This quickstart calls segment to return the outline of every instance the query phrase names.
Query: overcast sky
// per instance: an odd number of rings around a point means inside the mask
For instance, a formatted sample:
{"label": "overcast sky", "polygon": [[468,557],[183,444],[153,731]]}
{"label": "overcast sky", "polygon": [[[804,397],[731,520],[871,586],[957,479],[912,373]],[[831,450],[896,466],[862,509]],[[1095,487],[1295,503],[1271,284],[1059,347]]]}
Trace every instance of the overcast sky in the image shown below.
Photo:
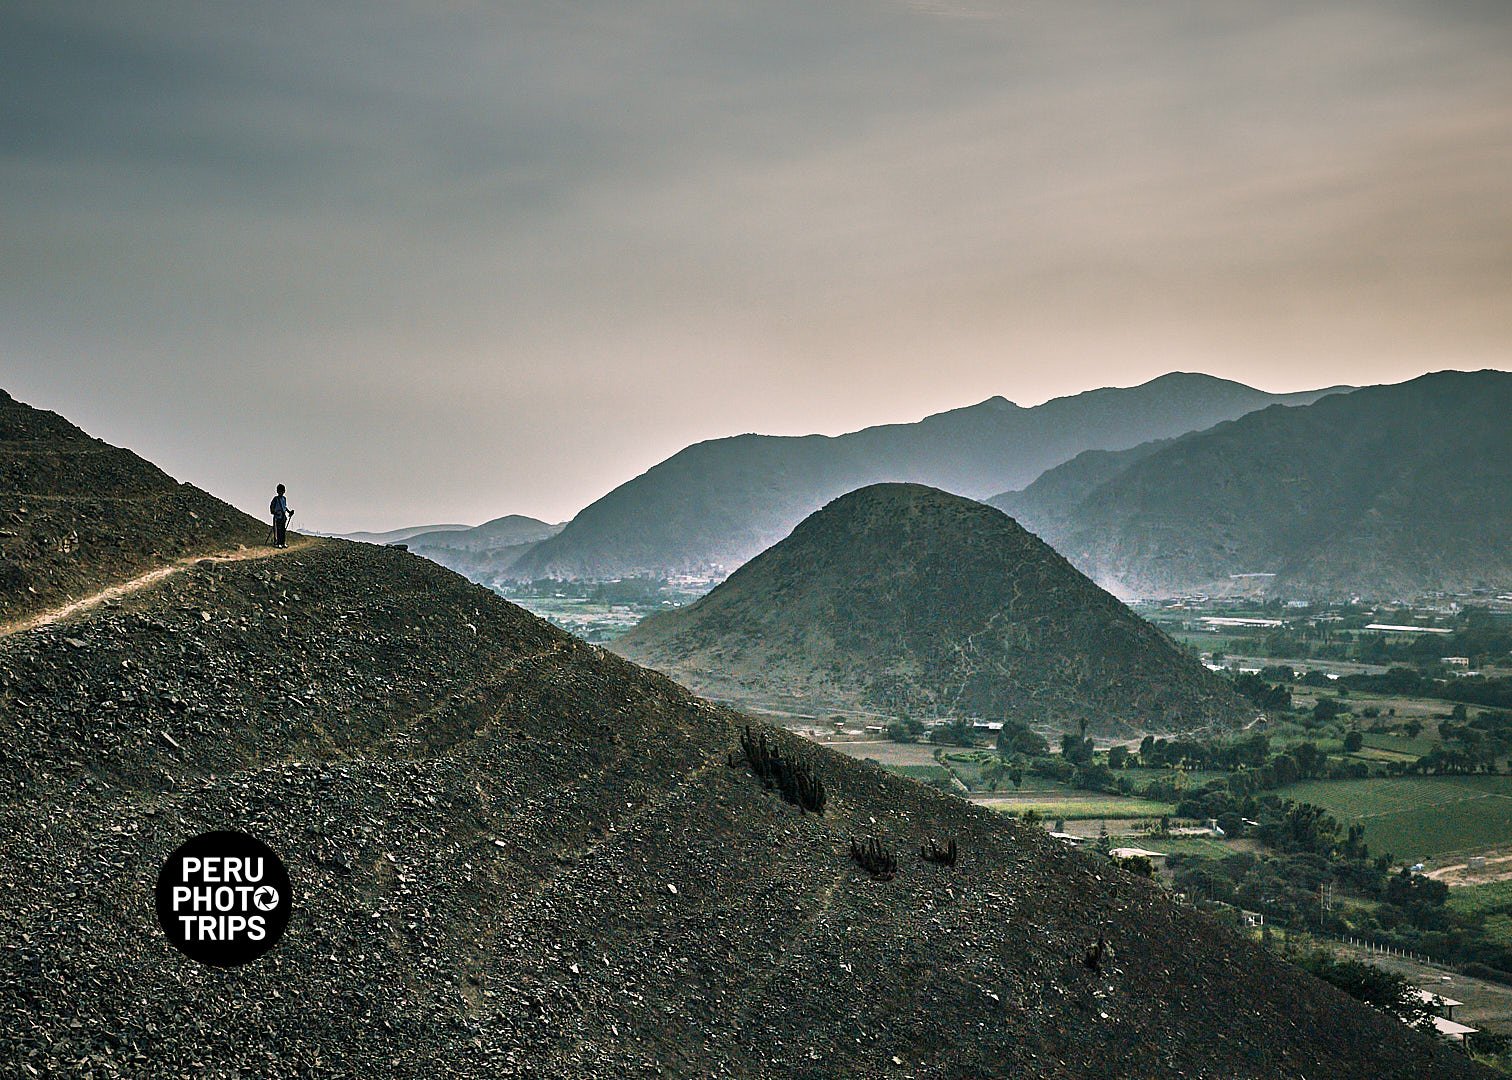
{"label": "overcast sky", "polygon": [[0,9],[0,386],[253,511],[281,479],[308,526],[347,530],[524,513],[557,521],[689,442],[743,431],[836,433],[1004,395],[1022,404],[1182,368],[1276,389],[1397,380],[1442,367],[1512,367],[1512,5],[1500,0],[1105,2],[718,0],[507,2],[9,2]]}

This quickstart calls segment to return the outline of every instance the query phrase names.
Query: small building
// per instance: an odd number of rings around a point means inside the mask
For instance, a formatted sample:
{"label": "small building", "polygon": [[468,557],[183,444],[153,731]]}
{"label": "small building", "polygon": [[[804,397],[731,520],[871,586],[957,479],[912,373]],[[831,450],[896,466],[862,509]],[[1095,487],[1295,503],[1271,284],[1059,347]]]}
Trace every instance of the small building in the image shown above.
{"label": "small building", "polygon": [[1454,1008],[1462,1006],[1462,1002],[1435,993],[1425,989],[1419,988],[1414,991],[1415,996],[1429,1006],[1435,1015],[1445,1020],[1452,1020]]}
{"label": "small building", "polygon": [[1464,1003],[1458,1001],[1422,988],[1414,989],[1415,996],[1427,1005],[1433,1013],[1432,1022],[1437,1033],[1445,1039],[1462,1044],[1468,1049],[1469,1045],[1469,1036],[1476,1034],[1478,1029],[1460,1023],[1452,1019],[1453,1010]]}
{"label": "small building", "polygon": [[1453,656],[1441,657],[1440,661],[1443,665],[1451,667],[1468,668],[1470,664],[1469,657]]}
{"label": "small building", "polygon": [[1452,633],[1452,629],[1444,628],[1408,625],[1377,623],[1372,623],[1365,626],[1363,630],[1383,633],[1448,634]]}
{"label": "small building", "polygon": [[1442,1017],[1434,1016],[1433,1025],[1439,1035],[1451,1041],[1463,1043],[1467,1041],[1468,1036],[1475,1034],[1479,1030]]}
{"label": "small building", "polygon": [[1119,860],[1125,859],[1142,858],[1148,859],[1152,866],[1157,869],[1163,869],[1168,854],[1137,847],[1120,847],[1110,849],[1108,853],[1111,858]]}

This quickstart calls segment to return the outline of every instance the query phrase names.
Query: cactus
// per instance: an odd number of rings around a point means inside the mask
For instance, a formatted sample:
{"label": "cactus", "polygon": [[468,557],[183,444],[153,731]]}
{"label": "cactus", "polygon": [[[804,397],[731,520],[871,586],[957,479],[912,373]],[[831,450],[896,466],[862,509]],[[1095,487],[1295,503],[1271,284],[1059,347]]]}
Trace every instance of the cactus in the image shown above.
{"label": "cactus", "polygon": [[897,870],[897,861],[895,855],[884,845],[879,837],[869,837],[865,841],[852,838],[850,845],[850,857],[867,872],[873,880],[882,881],[892,880]]}
{"label": "cactus", "polygon": [[822,816],[827,800],[827,795],[822,780],[809,762],[795,756],[785,755],[780,748],[770,741],[766,733],[753,736],[750,726],[745,726],[741,736],[741,748],[747,762],[753,772],[767,788],[777,790],[782,798],[800,809],[800,814],[808,811]]}
{"label": "cactus", "polygon": [[1111,952],[1106,941],[1105,934],[1100,930],[1096,943],[1086,949],[1083,958],[1083,965],[1093,972],[1099,971],[1107,954]]}
{"label": "cactus", "polygon": [[957,861],[957,846],[955,838],[950,838],[942,848],[933,837],[926,837],[926,844],[921,846],[920,852],[923,859],[927,862],[939,865],[954,867]]}

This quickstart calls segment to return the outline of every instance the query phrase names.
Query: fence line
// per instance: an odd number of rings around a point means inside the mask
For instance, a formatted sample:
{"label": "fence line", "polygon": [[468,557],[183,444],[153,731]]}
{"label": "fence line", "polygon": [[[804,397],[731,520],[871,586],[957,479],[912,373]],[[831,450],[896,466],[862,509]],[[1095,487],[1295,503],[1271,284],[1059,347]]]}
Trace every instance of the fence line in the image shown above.
{"label": "fence line", "polygon": [[1393,945],[1383,944],[1352,937],[1339,937],[1331,935],[1314,935],[1326,937],[1331,940],[1364,950],[1369,955],[1376,955],[1399,958],[1446,968],[1458,971],[1458,967],[1418,952]]}

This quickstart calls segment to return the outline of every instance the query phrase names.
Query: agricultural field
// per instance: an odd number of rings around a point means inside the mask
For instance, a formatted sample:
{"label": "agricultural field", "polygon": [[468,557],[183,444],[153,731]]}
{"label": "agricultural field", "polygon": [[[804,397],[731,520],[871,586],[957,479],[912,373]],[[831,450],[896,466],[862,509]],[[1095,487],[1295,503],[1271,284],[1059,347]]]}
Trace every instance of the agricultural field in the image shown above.
{"label": "agricultural field", "polygon": [[1482,919],[1482,932],[1487,942],[1502,949],[1512,949],[1512,880],[1504,880],[1491,883],[1451,888],[1447,905],[1458,916],[1472,920],[1478,917]]}
{"label": "agricultural field", "polygon": [[591,642],[600,643],[612,640],[635,626],[648,614],[662,609],[643,605],[600,602],[578,597],[545,597],[523,596],[513,598],[513,602],[562,629]]}
{"label": "agricultural field", "polygon": [[996,792],[1009,796],[1025,793],[1044,792],[1067,792],[1075,790],[1060,782],[1025,771],[1021,773],[1019,785],[1015,785],[1006,773],[1002,772],[995,752],[975,750],[952,749],[941,751],[941,763],[973,792]]}
{"label": "agricultural field", "polygon": [[1449,854],[1476,851],[1506,843],[1512,834],[1512,776],[1478,776],[1474,777],[1411,777],[1340,781],[1316,781],[1293,785],[1276,792],[1287,798],[1325,807],[1345,826],[1359,821],[1365,828],[1365,839],[1374,853],[1390,853],[1402,861],[1434,860]]}
{"label": "agricultural field", "polygon": [[1144,845],[1168,855],[1192,855],[1207,858],[1223,858],[1240,852],[1254,850],[1255,842],[1249,841],[1228,842],[1204,836],[1151,836]]}
{"label": "agricultural field", "polygon": [[888,770],[920,782],[937,786],[941,784],[954,784],[954,778],[950,770],[937,764],[915,765],[887,766]]}
{"label": "agricultural field", "polygon": [[1512,913],[1512,880],[1481,885],[1452,888],[1447,903],[1450,908],[1463,915],[1472,916],[1479,914]]}
{"label": "agricultural field", "polygon": [[934,755],[935,747],[914,743],[902,743],[880,740],[854,741],[834,740],[823,743],[829,748],[856,758],[872,761],[886,768],[894,769],[906,766],[932,766],[937,764]]}
{"label": "agricultural field", "polygon": [[1195,769],[1180,771],[1170,768],[1150,768],[1134,766],[1123,769],[1117,775],[1128,779],[1138,789],[1153,781],[1171,780],[1180,775],[1182,785],[1187,788],[1197,789],[1209,780],[1227,776],[1225,772]]}
{"label": "agricultural field", "polygon": [[1137,798],[1099,795],[1087,792],[1077,792],[1058,799],[1045,794],[998,795],[973,798],[977,804],[1001,812],[1022,815],[1032,810],[1044,819],[1085,820],[1089,819],[1124,820],[1155,818],[1174,813],[1172,804]]}
{"label": "agricultural field", "polygon": [[1405,735],[1370,732],[1362,732],[1363,748],[1383,752],[1388,759],[1397,758],[1405,760],[1415,760],[1442,745],[1439,740],[1431,735],[1420,735],[1414,739]]}

